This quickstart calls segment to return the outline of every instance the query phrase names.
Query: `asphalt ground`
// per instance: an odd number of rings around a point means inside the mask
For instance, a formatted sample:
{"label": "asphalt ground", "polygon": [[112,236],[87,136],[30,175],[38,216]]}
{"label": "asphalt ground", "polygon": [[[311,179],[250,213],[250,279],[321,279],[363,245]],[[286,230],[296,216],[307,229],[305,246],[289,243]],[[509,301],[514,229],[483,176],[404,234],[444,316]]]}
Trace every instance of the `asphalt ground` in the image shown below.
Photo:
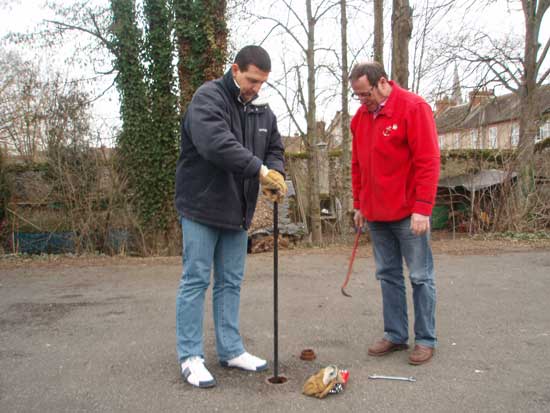
{"label": "asphalt ground", "polygon": [[[241,330],[247,350],[270,360],[270,370],[258,374],[222,368],[216,358],[209,289],[205,326],[206,363],[219,384],[213,389],[195,389],[181,379],[175,353],[175,298],[181,270],[179,258],[110,260],[99,263],[79,259],[0,266],[0,412],[299,412],[303,411],[366,412],[420,411],[425,412],[550,412],[550,250],[505,251],[467,255],[435,254],[438,293],[437,324],[439,343],[434,359],[424,366],[410,366],[405,351],[378,358],[368,357],[366,348],[382,334],[380,286],[375,279],[372,256],[359,254],[348,289],[353,298],[342,297],[339,289],[346,272],[351,248],[338,249],[281,251],[279,262],[279,372],[288,378],[287,384],[268,384],[267,379],[273,375],[273,259],[270,253],[249,256],[241,303]],[[305,379],[330,363],[349,370],[350,377],[344,392],[319,400],[300,394]],[[416,383],[368,380],[370,374],[416,376]],[[312,347],[318,356],[314,361],[300,361],[300,351]],[[410,291],[408,287],[409,310],[412,317]]]}

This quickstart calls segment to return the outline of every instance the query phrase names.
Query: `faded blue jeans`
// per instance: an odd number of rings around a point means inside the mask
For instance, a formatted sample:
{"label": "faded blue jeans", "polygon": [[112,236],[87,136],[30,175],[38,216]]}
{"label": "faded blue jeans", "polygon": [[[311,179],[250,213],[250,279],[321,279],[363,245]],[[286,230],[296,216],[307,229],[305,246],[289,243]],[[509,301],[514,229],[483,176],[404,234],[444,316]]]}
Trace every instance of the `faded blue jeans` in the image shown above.
{"label": "faded blue jeans", "polygon": [[431,347],[436,347],[435,322],[436,292],[433,261],[429,233],[418,236],[412,233],[410,226],[410,217],[399,221],[389,222],[368,222],[371,236],[376,267],[376,278],[380,281],[383,301],[384,337],[391,342],[399,344],[408,342],[408,320],[405,283],[403,272],[403,257],[409,270],[410,281],[412,286],[414,310],[414,325],[415,343]]}
{"label": "faded blue jeans", "polygon": [[176,326],[177,352],[180,363],[192,356],[204,357],[203,342],[203,323],[205,294],[210,283],[212,267],[214,271],[213,300],[213,313],[215,328],[217,354],[220,361],[225,361],[245,353],[239,330],[240,289],[243,278],[247,248],[247,232],[243,230],[230,230],[210,226],[181,217],[183,236],[183,272],[176,301]]}

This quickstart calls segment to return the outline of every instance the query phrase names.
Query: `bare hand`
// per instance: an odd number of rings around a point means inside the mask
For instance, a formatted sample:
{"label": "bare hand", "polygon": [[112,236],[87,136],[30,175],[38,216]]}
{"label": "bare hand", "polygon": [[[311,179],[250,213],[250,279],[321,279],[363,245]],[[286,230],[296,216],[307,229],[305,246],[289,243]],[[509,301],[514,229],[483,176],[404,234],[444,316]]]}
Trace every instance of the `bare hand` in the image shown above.
{"label": "bare hand", "polygon": [[416,213],[411,214],[411,223],[410,227],[412,232],[416,235],[422,235],[430,230],[430,217]]}
{"label": "bare hand", "polygon": [[360,210],[358,209],[356,209],[354,215],[354,222],[356,229],[360,230],[363,227],[364,223],[364,217]]}

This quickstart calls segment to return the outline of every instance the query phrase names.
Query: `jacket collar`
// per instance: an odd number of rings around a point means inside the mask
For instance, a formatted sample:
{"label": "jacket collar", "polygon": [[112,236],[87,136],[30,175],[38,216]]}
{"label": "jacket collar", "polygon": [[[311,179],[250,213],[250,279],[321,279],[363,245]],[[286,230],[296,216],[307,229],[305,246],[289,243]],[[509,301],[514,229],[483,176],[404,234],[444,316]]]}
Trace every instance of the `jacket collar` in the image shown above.
{"label": "jacket collar", "polygon": [[390,80],[387,82],[392,86],[392,90],[379,114],[382,114],[391,118],[395,109],[396,101],[402,92],[402,88],[400,88],[394,81]]}
{"label": "jacket collar", "polygon": [[245,103],[241,100],[240,95],[240,89],[235,80],[233,76],[231,68],[230,68],[223,77],[224,84],[229,91],[230,95],[238,102],[245,106],[255,100],[258,96],[253,97],[250,101]]}
{"label": "jacket collar", "polygon": [[229,69],[225,74],[223,77],[223,81],[225,86],[233,98],[238,101],[239,100],[240,90],[235,81],[234,80],[231,69]]}

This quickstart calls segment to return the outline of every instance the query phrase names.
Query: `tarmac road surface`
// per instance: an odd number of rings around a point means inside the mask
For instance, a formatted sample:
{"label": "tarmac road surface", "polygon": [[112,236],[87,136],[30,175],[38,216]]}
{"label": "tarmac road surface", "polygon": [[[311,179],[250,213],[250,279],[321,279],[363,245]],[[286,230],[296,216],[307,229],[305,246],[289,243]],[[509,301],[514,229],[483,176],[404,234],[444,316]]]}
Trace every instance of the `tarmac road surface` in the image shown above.
{"label": "tarmac road surface", "polygon": [[[550,254],[549,250],[460,256],[436,254],[438,299],[437,322],[439,345],[434,359],[425,366],[409,366],[406,351],[379,358],[368,357],[366,348],[382,334],[381,297],[371,257],[356,257],[354,273],[347,289],[354,297],[348,299],[339,293],[346,272],[350,251],[321,250],[282,251],[279,263],[279,372],[289,378],[287,384],[273,385],[266,381],[272,374],[273,341],[272,258],[270,253],[249,256],[241,306],[241,331],[248,351],[271,360],[268,372],[250,373],[220,367],[215,352],[209,290],[205,328],[206,363],[219,383],[214,389],[194,389],[181,379],[175,353],[175,298],[181,270],[179,259],[122,261],[99,265],[79,262],[50,265],[34,265],[0,268],[0,412],[324,412],[550,412]],[[350,380],[343,393],[318,400],[301,395],[301,388],[307,377],[329,363],[350,370]],[[416,376],[416,383],[366,379],[370,374]],[[299,360],[300,351],[312,347],[319,356],[313,362]]]}

